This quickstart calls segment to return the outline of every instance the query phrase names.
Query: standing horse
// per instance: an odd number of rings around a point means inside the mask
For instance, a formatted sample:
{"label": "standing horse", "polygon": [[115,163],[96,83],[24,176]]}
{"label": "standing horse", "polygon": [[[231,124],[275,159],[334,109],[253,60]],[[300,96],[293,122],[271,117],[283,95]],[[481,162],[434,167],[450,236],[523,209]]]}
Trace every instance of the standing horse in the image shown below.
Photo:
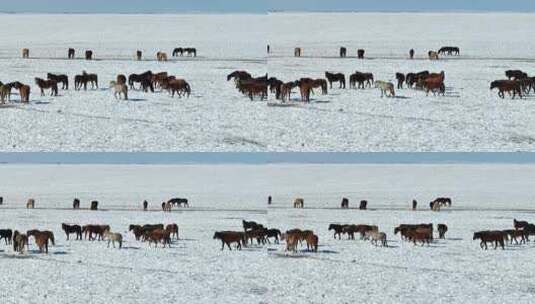
{"label": "standing horse", "polygon": [[411,59],[415,58],[414,57],[415,52],[414,49],[410,49],[409,54],[409,58]]}
{"label": "standing horse", "polygon": [[90,210],[96,211],[97,209],[98,211],[98,201],[92,201],[90,205]]}
{"label": "standing horse", "polygon": [[85,59],[88,60],[92,60],[93,58],[93,51],[91,50],[86,50],[85,53]]}
{"label": "standing horse", "polygon": [[108,230],[106,230],[103,235],[105,237],[102,239],[108,239],[107,249],[108,248],[109,248],[111,242],[113,246],[114,249],[115,247],[115,242],[118,242],[119,244],[119,249],[121,249],[122,248],[123,238],[121,234],[119,233],[115,233],[111,232]]}
{"label": "standing horse", "polygon": [[435,51],[430,50],[428,53],[428,58],[431,60],[438,60],[439,58],[439,56],[437,52]]}
{"label": "standing horse", "polygon": [[304,208],[304,199],[302,198],[297,198],[295,199],[293,204],[294,208]]}
{"label": "standing horse", "polygon": [[358,49],[357,51],[357,55],[358,59],[364,59],[365,51],[364,49]]}
{"label": "standing horse", "polygon": [[49,80],[53,80],[57,82],[62,84],[62,89],[67,90],[69,85],[68,76],[63,74],[55,75],[57,74],[47,73],[47,79]]}
{"label": "standing horse", "polygon": [[29,58],[29,49],[25,48],[23,49],[22,50],[22,58],[27,59]]}
{"label": "standing horse", "polygon": [[350,208],[349,207],[349,201],[348,199],[344,197],[345,198],[342,198],[341,204],[341,208],[344,209]]}
{"label": "standing horse", "polygon": [[136,53],[136,59],[137,61],[141,61],[142,59],[142,52],[141,50],[137,50]]}
{"label": "standing horse", "polygon": [[512,98],[513,100],[517,94],[521,99],[522,97],[521,87],[519,82],[515,80],[497,80],[490,83],[490,90],[493,90],[494,88],[498,88],[499,92],[498,91],[498,96],[503,99],[504,97],[504,92],[508,92],[510,95],[512,91]]}
{"label": "standing horse", "polygon": [[347,50],[346,47],[340,47],[340,51],[339,53],[341,58],[345,58],[347,54]]}
{"label": "standing horse", "polygon": [[41,92],[41,96],[45,96],[44,89],[51,89],[51,96],[57,96],[58,94],[58,89],[57,82],[53,80],[44,80],[40,78],[35,78],[35,82],[38,87],[40,88]]}
{"label": "standing horse", "polygon": [[298,47],[297,46],[294,50],[294,57],[301,57],[302,55],[302,48]]}
{"label": "standing horse", "polygon": [[29,209],[34,209],[35,207],[35,199],[32,198],[28,199],[28,200],[26,204],[26,208]]}
{"label": "standing horse", "polygon": [[77,198],[76,197],[73,201],[73,209],[79,209],[80,207],[80,200]]}
{"label": "standing horse", "polygon": [[65,233],[68,241],[69,239],[69,235],[71,234],[75,234],[76,236],[76,240],[82,240],[82,227],[79,225],[71,225],[64,223],[62,223],[62,229]]}
{"label": "standing horse", "polygon": [[183,56],[184,50],[182,47],[178,47],[173,50],[172,55],[173,57],[177,57],[180,53],[180,56]]}
{"label": "standing horse", "polygon": [[395,76],[396,76],[397,84],[397,89],[401,89],[403,88],[403,84],[405,80],[405,75],[402,73],[396,73]]}
{"label": "standing horse", "polygon": [[68,59],[74,59],[75,57],[75,49],[71,48],[69,48],[68,51]]}
{"label": "standing horse", "polygon": [[339,88],[344,88],[345,90],[346,86],[345,75],[341,73],[335,73],[325,72],[325,76],[330,85],[331,90],[332,88],[332,83],[335,82],[339,82]]}
{"label": "standing horse", "polygon": [[122,93],[124,100],[128,100],[128,88],[126,84],[124,83],[118,83],[115,81],[111,81],[110,84],[110,89],[112,89],[113,90],[115,99],[120,99]]}
{"label": "standing horse", "polygon": [[381,93],[381,98],[385,95],[388,97],[395,97],[394,85],[390,82],[388,82],[377,80],[375,83],[375,87],[380,89]]}

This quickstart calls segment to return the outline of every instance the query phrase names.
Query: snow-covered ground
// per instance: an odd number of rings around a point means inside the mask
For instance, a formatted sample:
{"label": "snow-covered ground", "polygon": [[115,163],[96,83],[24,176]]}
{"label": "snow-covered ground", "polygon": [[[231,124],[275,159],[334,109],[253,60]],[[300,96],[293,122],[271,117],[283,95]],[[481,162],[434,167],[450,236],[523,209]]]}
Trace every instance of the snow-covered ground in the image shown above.
{"label": "snow-covered ground", "polygon": [[[534,268],[532,260],[534,245],[509,246],[504,250],[480,250],[478,241],[472,241],[472,232],[482,229],[511,229],[513,218],[534,221],[532,182],[535,178],[534,165],[475,165],[171,165],[167,166],[71,165],[1,165],[0,171],[3,181],[1,190],[5,205],[0,206],[0,228],[25,230],[34,228],[54,230],[57,242],[48,255],[37,254],[32,240],[29,254],[21,256],[0,243],[0,276],[2,303],[175,303],[179,302],[198,303],[400,303],[532,303],[535,299]],[[314,230],[320,237],[319,253],[301,251],[296,254],[285,254],[283,245],[254,246],[241,251],[220,251],[220,243],[212,239],[215,230],[240,230],[242,219],[253,220],[284,230],[297,227]],[[60,229],[61,222],[105,223],[126,236],[125,250],[108,249],[105,242],[67,241]],[[153,248],[136,241],[126,230],[130,223],[179,223],[182,238],[169,249]],[[412,246],[393,235],[393,229],[398,223],[442,222],[449,226],[446,240],[435,241],[430,247]],[[377,248],[364,241],[334,240],[327,228],[329,223],[374,223],[388,234],[389,248]],[[191,208],[162,213],[157,204],[172,195],[190,198]],[[453,206],[438,213],[426,210],[426,202],[438,196],[452,196]],[[81,198],[83,209],[93,198],[100,201],[101,211],[70,210],[73,197]],[[369,211],[337,209],[342,196],[348,197],[352,209],[361,198],[369,201]],[[290,209],[292,199],[298,196],[305,197],[305,209]],[[36,210],[25,210],[23,205],[29,196],[37,199]],[[421,203],[418,211],[409,211],[409,203],[414,198]],[[143,198],[152,203],[148,212],[140,211]],[[267,195],[273,195],[273,206],[266,208]]]}
{"label": "snow-covered ground", "polygon": [[[532,74],[535,67],[535,44],[530,38],[535,20],[532,14],[462,13],[339,13],[335,14],[274,13],[267,15],[224,14],[216,15],[1,15],[0,27],[11,29],[0,36],[0,82],[17,80],[32,84],[32,102],[28,105],[16,104],[2,108],[0,142],[3,151],[489,151],[531,151],[535,142],[533,96],[520,100],[502,100],[489,90],[489,81],[502,78],[505,69],[522,69]],[[327,96],[314,95],[312,104],[292,107],[268,107],[265,102],[252,102],[237,92],[225,76],[235,69],[247,70],[256,75],[269,74],[287,81],[305,76],[321,78],[326,70],[349,74],[355,70],[373,72],[376,79],[393,80],[395,72],[427,70],[446,73],[447,97],[426,97],[423,92],[404,89],[397,92],[399,99],[381,99],[376,89],[360,91],[334,89]],[[189,80],[194,94],[188,99],[172,99],[165,93],[147,94],[131,91],[132,100],[116,102],[106,87],[117,74],[139,73],[149,69],[167,72]],[[83,92],[61,91],[59,97],[39,97],[32,78],[46,76],[46,72],[67,73],[71,78],[83,70],[99,74],[101,90]],[[198,58],[183,58],[165,63],[154,62],[154,55],[159,49],[170,53],[176,46],[194,46],[200,51]],[[424,59],[425,52],[443,45],[455,45],[461,47],[461,55],[434,62]],[[85,49],[94,49],[96,61],[64,60],[68,47],[76,48],[79,57]],[[337,59],[339,46],[346,46],[351,58]],[[132,55],[138,48],[144,51],[145,61],[135,62]],[[366,49],[367,60],[354,59],[357,47]],[[292,49],[297,46],[304,48],[304,58],[294,58]],[[29,47],[31,60],[20,60],[20,50]],[[406,59],[409,48],[415,48],[417,60]],[[266,43],[271,45],[272,54],[266,58]]]}

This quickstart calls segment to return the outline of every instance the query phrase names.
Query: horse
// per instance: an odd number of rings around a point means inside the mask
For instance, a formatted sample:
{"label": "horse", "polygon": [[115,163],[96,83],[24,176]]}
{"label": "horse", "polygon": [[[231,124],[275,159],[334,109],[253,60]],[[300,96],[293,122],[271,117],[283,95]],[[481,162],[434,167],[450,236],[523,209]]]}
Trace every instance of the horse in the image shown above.
{"label": "horse", "polygon": [[184,48],[183,51],[189,56],[191,56],[196,57],[197,53],[197,52],[196,48],[188,47],[190,48]]}
{"label": "horse", "polygon": [[40,88],[41,92],[41,96],[45,96],[44,89],[51,89],[51,96],[57,96],[58,94],[58,89],[57,82],[53,80],[46,80],[39,78],[35,78],[35,82],[38,87]]}
{"label": "horse", "polygon": [[184,50],[182,47],[178,47],[173,50],[172,55],[173,57],[177,57],[180,53],[180,56],[183,56]]}
{"label": "horse", "polygon": [[481,241],[479,246],[483,249],[488,250],[487,243],[493,243],[493,241],[495,245],[494,249],[497,249],[499,245],[500,246],[504,249],[504,240],[506,239],[506,235],[504,232],[500,231],[478,231],[480,232],[475,232],[473,235],[473,240],[479,239]]}
{"label": "horse", "polygon": [[256,230],[262,228],[263,228],[263,226],[254,221],[248,221],[242,220],[242,225],[244,229],[244,231],[252,230]]}
{"label": "horse", "polygon": [[386,233],[372,230],[366,232],[366,237],[371,240],[369,241],[376,246],[378,246],[378,244],[381,244],[382,247],[386,247],[387,245],[387,237]]}
{"label": "horse", "polygon": [[221,250],[223,250],[226,244],[228,248],[227,249],[232,250],[230,245],[233,243],[237,243],[236,248],[240,251],[242,247],[242,243],[244,243],[245,234],[243,232],[225,231],[219,231],[214,233],[213,239],[217,239],[221,240],[222,244]]}
{"label": "horse", "polygon": [[286,247],[285,251],[290,251],[297,252],[297,247],[299,240],[299,235],[296,233],[291,233],[287,232],[281,235],[281,240],[286,240]]}
{"label": "horse", "polygon": [[313,91],[314,85],[314,80],[309,78],[301,78],[298,82],[299,90],[300,88],[301,101],[306,102],[310,102],[310,95]]}
{"label": "horse", "polygon": [[428,96],[429,92],[433,92],[434,97],[436,94],[441,95],[439,94],[445,95],[445,86],[443,80],[435,78],[426,78],[423,87],[425,88],[426,92],[426,96]]}
{"label": "horse", "polygon": [[432,239],[432,233],[431,236],[427,230],[428,229],[407,229],[406,234],[407,238],[412,241],[416,246],[417,242],[417,241],[421,242],[422,247],[425,244],[429,245]]}
{"label": "horse", "polygon": [[74,59],[75,57],[75,49],[71,48],[69,48],[68,51],[68,59]]}
{"label": "horse", "polygon": [[251,77],[253,76],[249,73],[245,71],[236,70],[231,73],[227,75],[227,81],[229,81],[232,79],[236,80],[234,81],[236,82],[240,80],[245,80],[253,78]]}
{"label": "horse", "polygon": [[154,92],[154,87],[152,81],[152,77],[153,73],[149,70],[141,74],[130,74],[128,78],[128,83],[130,87],[130,89],[135,89],[134,83],[140,83],[142,89],[146,92],[150,89],[151,92]]}
{"label": "horse", "polygon": [[77,198],[76,197],[73,201],[73,209],[79,209],[80,207],[80,200]]}
{"label": "horse", "polygon": [[506,78],[507,76],[509,80],[513,79],[514,80],[523,79],[528,77],[527,73],[524,72],[520,70],[506,70],[505,72]]}
{"label": "horse", "polygon": [[85,59],[88,60],[92,60],[93,58],[93,51],[91,50],[86,50],[85,53]]}
{"label": "horse", "polygon": [[189,84],[186,80],[182,79],[176,79],[169,81],[167,84],[167,89],[171,95],[173,98],[176,92],[179,98],[183,96],[187,96],[189,99],[189,97],[191,93],[191,88]]}
{"label": "horse", "polygon": [[415,52],[414,49],[410,49],[409,52],[409,58],[411,59],[415,58],[414,57]]}
{"label": "horse", "polygon": [[268,94],[268,85],[266,82],[262,82],[252,79],[250,80],[242,81],[238,81],[238,89],[243,93],[247,94],[251,101],[253,101],[255,96],[260,96],[260,99],[263,100],[267,98]]}
{"label": "horse", "polygon": [[404,74],[402,73],[397,72],[395,75],[397,82],[397,89],[401,89],[403,88],[403,84],[405,80],[406,79]]}
{"label": "horse", "polygon": [[53,80],[57,82],[62,84],[62,89],[67,90],[69,85],[68,76],[63,74],[56,75],[56,74],[47,73],[47,79],[49,80]]}
{"label": "horse", "polygon": [[530,224],[526,221],[517,221],[515,218],[513,221],[513,225],[516,230],[523,229],[529,225]]}
{"label": "horse", "polygon": [[364,49],[358,49],[357,51],[357,55],[358,59],[364,59],[365,51]]}
{"label": "horse", "polygon": [[335,73],[325,72],[325,76],[330,85],[331,90],[332,88],[332,83],[335,82],[339,82],[339,88],[341,88],[345,89],[346,87],[346,83],[344,74],[340,73]]}
{"label": "horse", "polygon": [[29,230],[31,231],[27,231],[27,235],[28,237],[33,236],[35,240],[35,242],[39,249],[40,253],[44,253],[42,252],[48,253],[48,244],[49,240],[53,243],[54,243],[54,239],[53,234],[49,231]]}
{"label": "horse", "polygon": [[328,228],[329,232],[330,230],[334,230],[334,234],[333,236],[335,240],[337,235],[340,240],[341,238],[342,233],[344,233],[344,227],[350,226],[348,225],[334,224],[330,224]]}
{"label": "horse", "polygon": [[460,55],[460,51],[459,47],[445,46],[443,47],[442,47],[438,50],[438,54],[456,55]]}
{"label": "horse", "polygon": [[245,243],[242,245],[247,246],[249,242],[250,241],[252,245],[254,243],[252,242],[256,239],[258,245],[266,243],[265,238],[265,228],[258,228],[260,229],[248,230],[244,232],[245,238]]}
{"label": "horse", "polygon": [[276,99],[280,99],[281,97],[281,88],[284,83],[280,80],[274,77],[270,77],[267,81],[268,86],[271,93],[275,93],[275,97]]}
{"label": "horse", "polygon": [[281,231],[278,229],[267,229],[265,232],[266,241],[269,243],[269,238],[273,238],[276,240],[274,241],[277,245],[279,243],[279,239],[281,235]]}
{"label": "horse", "polygon": [[137,61],[141,61],[142,59],[142,52],[141,50],[137,50],[136,53],[136,59]]}
{"label": "horse", "polygon": [[318,248],[318,244],[319,240],[318,236],[312,233],[313,234],[307,234],[305,238],[305,240],[307,244],[307,248],[308,250],[312,250],[313,252],[317,252]]}
{"label": "horse", "polygon": [[168,202],[166,203],[167,202],[162,202],[162,210],[165,212],[171,212],[173,204],[172,206],[172,204]]}
{"label": "horse", "polygon": [[294,57],[301,57],[302,55],[302,48],[298,47],[297,47],[295,48],[294,49]]}
{"label": "horse", "polygon": [[91,201],[90,207],[90,211],[91,210],[95,211],[98,210],[98,203],[99,205],[98,201],[94,200],[96,201]]}
{"label": "horse", "polygon": [[13,249],[15,252],[19,252],[20,254],[24,253],[24,248],[27,246],[28,242],[28,237],[24,234],[19,233],[16,229],[13,234],[13,239],[12,243],[13,245]]}
{"label": "horse", "polygon": [[142,204],[143,206],[143,210],[146,211],[148,210],[148,203],[145,199]]}
{"label": "horse", "polygon": [[168,224],[165,228],[165,230],[169,232],[171,239],[174,235],[178,241],[179,237],[179,228],[177,224],[175,223],[171,224]]}
{"label": "horse", "polygon": [[294,208],[304,208],[304,199],[302,198],[297,198],[295,199],[293,204]]}
{"label": "horse", "polygon": [[13,231],[10,229],[0,229],[0,240],[3,239],[4,239],[6,245],[10,245],[12,242]]}
{"label": "horse", "polygon": [[123,238],[121,234],[119,233],[115,233],[111,232],[108,230],[106,230],[103,235],[103,240],[106,239],[108,239],[107,249],[110,245],[111,242],[113,246],[114,249],[115,247],[115,242],[118,242],[119,244],[119,249],[121,249],[122,248]]}
{"label": "horse", "polygon": [[280,87],[280,97],[283,102],[287,101],[288,100],[289,101],[291,96],[291,92],[293,88],[297,87],[299,82],[298,81],[295,81],[291,82],[283,83]]}
{"label": "horse", "polygon": [[342,198],[341,204],[341,208],[344,209],[350,208],[349,207],[349,200],[346,198]]}
{"label": "horse", "polygon": [[29,209],[34,209],[35,207],[35,199],[32,198],[28,199],[28,200],[26,204],[26,208]]}
{"label": "horse", "polygon": [[18,88],[21,102],[25,103],[29,103],[30,95],[31,91],[30,86],[22,84]]}
{"label": "horse", "polygon": [[408,87],[412,88],[419,80],[420,79],[424,78],[425,79],[428,75],[429,77],[429,71],[425,71],[427,70],[416,73],[408,73],[406,76],[406,77],[405,81]]}
{"label": "horse", "polygon": [[341,58],[345,58],[347,54],[347,50],[346,47],[340,47],[340,51],[339,53]]}
{"label": "horse", "polygon": [[438,202],[431,202],[431,210],[437,212],[439,212],[441,208],[441,204]]}
{"label": "horse", "polygon": [[184,207],[189,207],[188,199],[184,198],[173,198],[169,200],[168,201],[168,202],[174,205],[176,204],[177,206],[182,207],[180,206],[184,205]]}
{"label": "horse", "polygon": [[510,229],[506,230],[502,230],[508,237],[510,240],[510,244],[512,244],[514,240],[515,244],[519,244],[517,238],[520,238],[520,244],[525,244],[528,239],[528,234],[523,230]]}
{"label": "horse", "polygon": [[120,99],[122,93],[124,100],[128,100],[128,86],[124,83],[118,83],[115,81],[110,81],[110,89],[112,89],[113,90],[115,99]]}
{"label": "horse", "polygon": [[350,84],[350,88],[360,88],[364,89],[366,85],[367,85],[371,86],[371,82],[372,84],[374,80],[373,74],[369,73],[364,73],[356,71],[355,73],[350,75],[350,81],[349,79]]}
{"label": "horse", "polygon": [[82,240],[82,227],[79,225],[71,225],[64,223],[62,223],[62,229],[65,233],[68,241],[69,239],[69,235],[72,234],[76,234],[76,240]]}
{"label": "horse", "polygon": [[439,58],[439,56],[437,52],[435,51],[430,50],[429,52],[428,50],[428,58],[431,60],[438,60]]}
{"label": "horse", "polygon": [[10,86],[6,84],[2,84],[4,85],[0,85],[0,100],[4,105],[6,98],[8,102],[10,101],[11,89],[12,89],[11,86]]}
{"label": "horse", "polygon": [[127,83],[127,79],[125,75],[121,74],[118,74],[116,78],[116,82],[119,84],[125,84]]}
{"label": "horse", "polygon": [[[103,239],[103,235],[105,231],[110,230],[110,226],[108,225],[86,225],[82,227],[82,231],[84,234],[85,239],[89,236],[89,240],[93,240],[98,239],[96,240],[101,240]],[[95,234],[95,237],[93,237],[93,234]]]}
{"label": "horse", "polygon": [[517,94],[521,99],[522,97],[521,87],[519,82],[514,80],[496,80],[490,83],[490,90],[494,90],[492,89],[496,88],[498,89],[498,96],[503,99],[504,97],[504,92],[508,92],[510,95],[512,91],[513,92],[512,97],[513,100]]}
{"label": "horse", "polygon": [[439,233],[439,238],[441,239],[445,239],[445,234],[448,230],[448,229],[447,225],[443,224],[438,224],[437,227],[437,229]]}
{"label": "horse", "polygon": [[84,71],[83,71],[82,75],[76,75],[74,79],[75,79],[75,90],[77,90],[81,89],[83,84],[84,91],[85,90],[87,90],[87,84],[90,82],[93,90],[96,87],[98,90],[98,75],[96,74],[89,74]]}
{"label": "horse", "polygon": [[167,61],[167,54],[164,52],[159,51],[159,53],[158,51],[156,55],[157,61],[163,62],[161,61]]}
{"label": "horse", "polygon": [[361,200],[360,202],[359,209],[362,210],[366,210],[367,208],[367,202],[368,204],[367,200]]}
{"label": "horse", "polygon": [[25,48],[23,48],[22,51],[22,58],[24,59],[28,59],[29,57],[29,49]]}
{"label": "horse", "polygon": [[395,97],[394,85],[390,82],[388,82],[377,80],[375,83],[375,87],[380,89],[381,93],[381,97],[382,99],[385,94],[388,97]]}

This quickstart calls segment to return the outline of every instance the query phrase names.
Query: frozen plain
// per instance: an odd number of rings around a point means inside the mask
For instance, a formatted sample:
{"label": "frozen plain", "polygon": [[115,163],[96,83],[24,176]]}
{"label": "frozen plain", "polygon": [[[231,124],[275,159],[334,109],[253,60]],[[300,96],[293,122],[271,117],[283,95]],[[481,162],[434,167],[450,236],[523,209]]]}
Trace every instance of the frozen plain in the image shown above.
{"label": "frozen plain", "polygon": [[[507,13],[341,13],[337,14],[273,13],[266,15],[195,15],[2,15],[0,25],[11,30],[0,37],[0,82],[17,80],[32,84],[35,76],[45,77],[47,72],[67,73],[71,78],[83,70],[99,74],[101,89],[87,92],[61,91],[59,97],[40,97],[34,85],[32,101],[28,106],[16,103],[2,107],[0,142],[3,151],[411,151],[532,151],[535,141],[533,95],[521,100],[500,99],[488,89],[490,81],[503,78],[506,69],[522,69],[532,74],[535,67],[535,43],[529,39],[535,22],[532,14]],[[376,79],[393,80],[395,72],[446,71],[447,97],[426,97],[424,92],[406,89],[399,90],[395,99],[380,98],[377,90],[331,90],[328,95],[314,95],[311,105],[298,103],[291,107],[271,107],[260,101],[252,102],[237,92],[232,83],[226,81],[226,74],[239,69],[258,75],[268,74],[286,81],[307,77],[322,78],[325,71],[342,72],[347,76],[356,70],[374,73]],[[147,70],[167,72],[189,80],[194,94],[188,99],[171,99],[166,93],[146,94],[134,91],[130,93],[131,101],[115,101],[106,86],[118,74],[139,73]],[[154,62],[154,55],[159,49],[170,53],[176,46],[192,46],[198,49],[198,58],[181,58],[164,63]],[[461,55],[432,62],[424,58],[427,51],[445,45],[455,45],[461,47]],[[78,58],[85,49],[94,49],[96,61],[64,60],[68,47],[76,48]],[[357,47],[366,49],[366,60],[354,59]],[[29,47],[31,60],[20,60],[20,49]],[[339,46],[347,46],[349,58],[337,58]],[[144,61],[134,62],[133,55],[138,48],[144,51]],[[304,55],[301,59],[292,57],[295,46],[303,47]],[[409,48],[416,49],[416,60],[407,60]],[[266,57],[266,46],[269,42],[273,53]]]}
{"label": "frozen plain", "polygon": [[[38,254],[32,239],[29,253],[21,256],[0,243],[1,295],[4,303],[148,303],[234,303],[238,301],[254,303],[532,303],[535,298],[533,244],[508,246],[505,250],[480,250],[478,241],[472,241],[472,232],[485,229],[511,229],[513,218],[534,221],[532,182],[535,178],[534,167],[530,165],[196,165],[141,166],[97,165],[2,165],[4,206],[0,206],[0,228],[25,230],[34,228],[54,230],[57,242],[48,255]],[[293,254],[284,253],[284,245],[253,246],[241,251],[220,251],[220,243],[212,238],[215,230],[241,230],[241,219],[256,221],[283,230],[294,228],[312,229],[319,235],[320,245],[318,253],[303,251]],[[108,249],[105,242],[67,241],[60,229],[61,222],[88,223],[105,223],[125,236],[124,250]],[[169,249],[151,248],[145,243],[138,242],[126,231],[129,223],[179,223],[181,238]],[[389,247],[377,248],[364,241],[334,240],[327,228],[330,223],[374,223],[388,234]],[[421,247],[403,242],[392,231],[399,223],[445,223],[450,227],[445,240],[436,241],[430,246]],[[159,210],[159,202],[172,196],[181,196],[190,198],[191,208],[165,213]],[[453,206],[437,213],[426,210],[426,203],[434,197],[452,196]],[[369,211],[339,209],[340,198],[348,196],[352,209],[361,198],[369,200]],[[73,197],[81,198],[83,209],[93,199],[99,200],[101,211],[70,210]],[[297,210],[289,207],[296,196],[305,197],[305,208]],[[30,196],[37,200],[36,210],[26,210],[23,205]],[[415,198],[420,202],[419,211],[409,211],[409,202]],[[140,211],[143,198],[150,202],[150,212]],[[272,194],[274,202],[268,209],[265,198]]]}

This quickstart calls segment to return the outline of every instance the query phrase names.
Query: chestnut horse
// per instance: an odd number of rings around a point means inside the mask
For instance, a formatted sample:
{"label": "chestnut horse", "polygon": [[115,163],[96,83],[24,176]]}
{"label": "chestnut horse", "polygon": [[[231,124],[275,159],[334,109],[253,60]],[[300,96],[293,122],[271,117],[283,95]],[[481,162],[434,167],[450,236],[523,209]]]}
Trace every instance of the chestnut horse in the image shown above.
{"label": "chestnut horse", "polygon": [[213,239],[217,239],[221,240],[222,244],[221,250],[223,250],[226,244],[228,248],[227,249],[232,250],[230,245],[233,243],[237,244],[236,248],[240,251],[242,247],[242,243],[246,242],[245,238],[245,234],[243,232],[225,231],[219,231],[214,233]]}
{"label": "chestnut horse", "polygon": [[167,89],[173,98],[176,92],[179,98],[183,96],[189,97],[191,93],[191,88],[188,82],[187,82],[183,79],[176,79],[169,81],[167,84]]}
{"label": "chestnut horse", "polygon": [[28,237],[33,236],[35,240],[35,242],[39,249],[40,253],[44,253],[42,252],[48,253],[48,242],[51,241],[53,245],[55,243],[53,233],[49,231],[29,230],[31,231],[27,231],[27,235]]}

